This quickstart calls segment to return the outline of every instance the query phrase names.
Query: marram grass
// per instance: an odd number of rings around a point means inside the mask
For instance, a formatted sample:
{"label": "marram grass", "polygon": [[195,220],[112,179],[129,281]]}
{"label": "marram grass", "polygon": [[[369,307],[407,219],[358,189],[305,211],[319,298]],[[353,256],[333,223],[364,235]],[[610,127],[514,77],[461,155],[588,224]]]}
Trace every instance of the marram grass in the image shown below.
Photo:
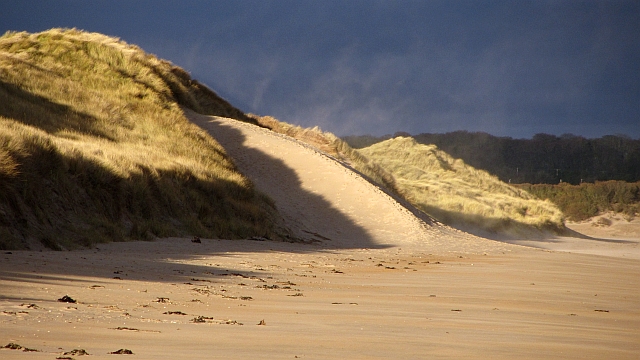
{"label": "marram grass", "polygon": [[0,38],[0,249],[27,248],[36,241],[52,248],[72,248],[99,242],[181,235],[226,238],[257,236],[276,238],[286,233],[276,222],[277,215],[272,201],[254,190],[250,181],[238,172],[222,147],[208,134],[187,120],[182,111],[183,106],[202,113],[253,121],[189,76],[184,70],[117,39],[98,34],[72,30],[55,29],[36,34],[8,32]]}
{"label": "marram grass", "polygon": [[540,200],[523,190],[511,186],[501,181],[496,177],[465,164],[462,160],[453,158],[433,145],[422,145],[411,138],[397,137],[357,151],[392,174],[399,192],[415,206],[444,222],[454,225],[471,225],[493,232],[508,232],[517,233],[528,228],[557,231],[564,228],[564,220],[562,212],[549,201]]}

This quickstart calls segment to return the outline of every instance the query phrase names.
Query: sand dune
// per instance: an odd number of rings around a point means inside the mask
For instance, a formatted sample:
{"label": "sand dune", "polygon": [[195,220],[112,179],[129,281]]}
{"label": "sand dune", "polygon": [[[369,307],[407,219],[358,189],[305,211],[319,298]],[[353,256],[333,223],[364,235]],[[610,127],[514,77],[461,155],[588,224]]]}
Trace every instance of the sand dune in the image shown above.
{"label": "sand dune", "polygon": [[376,248],[393,246],[452,251],[459,250],[481,252],[502,250],[501,244],[466,234],[444,226],[425,216],[421,219],[384,191],[367,181],[351,169],[318,150],[296,140],[253,125],[226,118],[200,115],[189,111],[188,118],[211,133],[223,146],[241,171],[255,183],[258,189],[274,199],[279,210],[298,238],[322,241],[324,246],[339,248]]}
{"label": "sand dune", "polygon": [[380,190],[347,168],[327,156],[300,142],[259,127],[225,118],[204,116],[191,113],[190,119],[207,130],[220,142],[242,172],[254,182],[259,190],[269,195],[276,201],[276,205],[297,237],[327,242],[336,247],[380,247],[417,242],[424,243],[429,241],[427,234],[429,227]]}
{"label": "sand dune", "polygon": [[[145,242],[100,244],[97,248],[70,252],[10,251],[0,255],[0,346],[16,344],[0,350],[1,359],[29,359],[80,358],[85,350],[94,359],[132,356],[137,359],[283,359],[421,359],[425,358],[512,359],[637,359],[640,348],[640,259],[571,253],[525,247],[475,237],[444,226],[426,217],[418,218],[396,200],[329,157],[294,140],[233,120],[190,114],[193,121],[209,131],[235,160],[238,167],[265,193],[272,197],[294,236],[314,241],[310,244],[244,240],[237,241],[204,239],[199,243],[176,238]],[[134,355],[115,355],[122,349],[130,350]]]}

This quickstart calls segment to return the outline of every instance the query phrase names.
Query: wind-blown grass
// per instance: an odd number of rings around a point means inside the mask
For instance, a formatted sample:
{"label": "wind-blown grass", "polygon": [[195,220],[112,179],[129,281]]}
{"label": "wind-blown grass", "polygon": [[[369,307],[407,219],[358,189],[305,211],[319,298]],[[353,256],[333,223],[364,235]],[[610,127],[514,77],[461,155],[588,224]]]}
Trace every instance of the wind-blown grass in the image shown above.
{"label": "wind-blown grass", "polygon": [[255,191],[251,182],[238,172],[222,147],[209,135],[186,119],[181,107],[187,107],[201,113],[230,117],[245,121],[255,122],[192,78],[183,70],[136,47],[104,35],[73,30],[55,29],[36,34],[8,32],[0,38],[0,248],[26,248],[35,241],[52,248],[69,248],[101,242],[175,235],[196,235],[205,237],[236,238],[259,236],[275,238],[286,233],[278,224],[273,201]]}
{"label": "wind-blown grass", "polygon": [[558,230],[564,228],[564,220],[561,211],[550,202],[540,200],[523,190],[512,187],[486,172],[467,165],[461,160],[453,158],[433,145],[418,144],[413,138],[397,137],[357,151],[392,174],[400,194],[418,208],[444,222],[454,225],[473,225],[492,232],[517,232],[531,227],[543,230]]}

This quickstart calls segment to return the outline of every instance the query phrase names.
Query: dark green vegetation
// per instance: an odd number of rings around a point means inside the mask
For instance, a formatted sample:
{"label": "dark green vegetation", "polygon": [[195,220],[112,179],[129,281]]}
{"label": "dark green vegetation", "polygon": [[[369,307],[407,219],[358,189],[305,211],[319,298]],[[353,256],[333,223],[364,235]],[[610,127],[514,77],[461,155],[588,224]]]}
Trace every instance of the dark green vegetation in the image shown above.
{"label": "dark green vegetation", "polygon": [[[497,137],[484,133],[457,131],[443,134],[432,134],[426,133],[412,136],[418,143],[435,145],[440,149],[472,166],[489,172],[505,182],[540,184],[557,184],[561,181],[576,184],[583,182],[590,182],[612,180],[620,180],[630,182],[640,181],[640,141],[623,136],[615,136],[611,135],[596,139],[589,139],[568,134],[559,137],[545,134],[537,134],[531,139],[515,139],[508,137]],[[342,138],[354,148],[363,148],[390,138],[391,136],[376,137],[370,136],[350,136]],[[395,135],[410,136],[404,132]]]}
{"label": "dark green vegetation", "polygon": [[607,181],[592,183],[583,183],[579,185],[564,183],[558,185],[540,184],[521,184],[516,186],[542,199],[548,199],[557,205],[569,220],[580,221],[608,211],[622,213],[631,218],[640,212],[640,182],[630,183],[619,181]]}
{"label": "dark green vegetation", "polygon": [[256,191],[248,179],[238,173],[222,147],[210,136],[185,118],[182,106],[206,114],[224,116],[254,122],[176,66],[145,53],[137,47],[103,35],[72,30],[56,29],[37,34],[7,33],[0,38],[0,249],[24,249],[37,242],[53,249],[67,249],[101,242],[134,239],[151,239],[158,236],[195,235],[203,237],[242,238],[253,236],[276,238],[285,233],[277,224],[277,215],[272,201]]}

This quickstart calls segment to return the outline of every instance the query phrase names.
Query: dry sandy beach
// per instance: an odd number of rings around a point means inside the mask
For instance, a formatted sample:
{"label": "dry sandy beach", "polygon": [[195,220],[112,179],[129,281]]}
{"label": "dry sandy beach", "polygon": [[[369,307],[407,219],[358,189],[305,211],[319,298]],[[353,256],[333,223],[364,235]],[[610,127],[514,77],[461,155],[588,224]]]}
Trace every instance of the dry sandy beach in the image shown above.
{"label": "dry sandy beach", "polygon": [[[264,241],[202,239],[201,244],[182,238],[142,242],[101,244],[92,249],[68,252],[38,251],[0,252],[0,345],[17,344],[23,349],[0,349],[1,359],[45,359],[68,358],[96,358],[132,357],[138,359],[212,358],[317,359],[421,359],[431,358],[512,359],[637,359],[640,352],[640,260],[636,228],[626,229],[623,235],[578,223],[573,229],[591,238],[565,238],[520,242],[530,247],[478,238],[446,227],[426,217],[419,219],[392,198],[328,156],[288,138],[236,121],[190,114],[193,121],[213,134],[260,190],[274,198],[282,216],[298,237],[315,241],[311,244],[295,244]],[[109,354],[122,349],[132,350],[133,355]]]}

